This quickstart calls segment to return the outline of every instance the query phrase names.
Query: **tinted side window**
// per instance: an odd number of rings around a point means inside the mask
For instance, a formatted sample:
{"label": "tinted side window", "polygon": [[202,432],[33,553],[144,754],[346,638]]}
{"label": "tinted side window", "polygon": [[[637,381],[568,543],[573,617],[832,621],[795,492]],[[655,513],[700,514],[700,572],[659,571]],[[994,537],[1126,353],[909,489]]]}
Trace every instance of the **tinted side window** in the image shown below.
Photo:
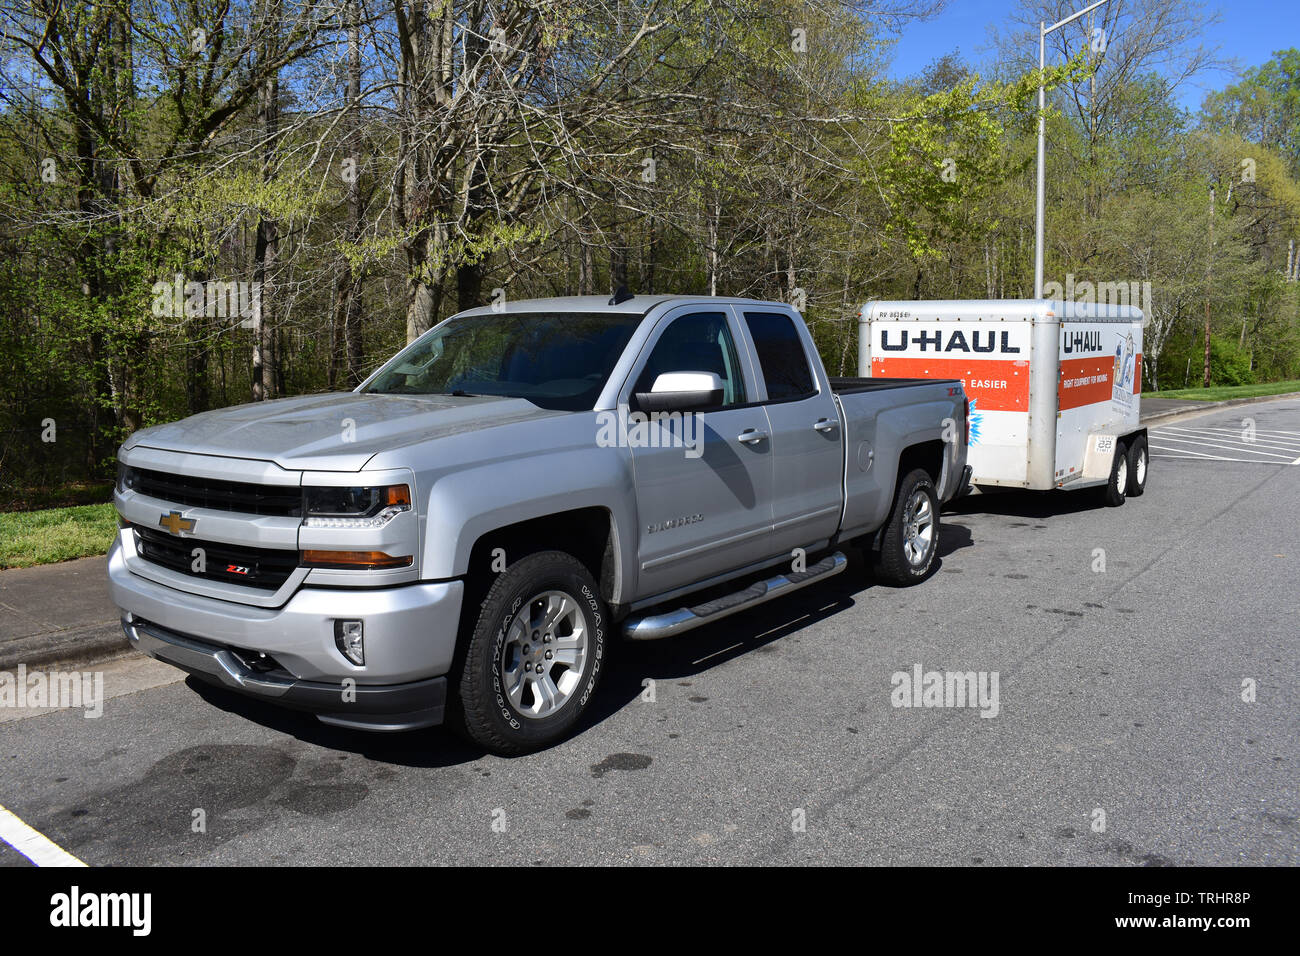
{"label": "tinted side window", "polygon": [[773,401],[781,401],[806,397],[816,392],[815,382],[806,357],[803,345],[793,321],[789,316],[778,313],[758,312],[745,312],[745,319],[759,358],[762,373],[766,381],[769,399]]}
{"label": "tinted side window", "polygon": [[687,371],[716,373],[723,381],[724,406],[745,403],[745,388],[737,353],[725,315],[721,313],[696,313],[675,318],[659,337],[634,388],[634,392],[650,392],[659,374]]}

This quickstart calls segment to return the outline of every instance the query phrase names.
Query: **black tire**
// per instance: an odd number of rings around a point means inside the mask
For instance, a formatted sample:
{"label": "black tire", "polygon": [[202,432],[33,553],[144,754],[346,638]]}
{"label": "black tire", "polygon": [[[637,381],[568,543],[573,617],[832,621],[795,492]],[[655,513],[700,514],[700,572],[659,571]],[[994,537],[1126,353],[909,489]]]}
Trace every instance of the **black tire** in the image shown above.
{"label": "black tire", "polygon": [[[930,573],[937,555],[940,536],[939,501],[930,475],[919,468],[908,473],[898,484],[895,499],[888,519],[880,533],[880,547],[874,564],[877,578],[897,586],[909,586],[924,580]],[[914,518],[908,503],[915,503],[918,495],[928,500],[928,512],[931,522],[928,548],[914,549],[916,537],[908,534],[909,526]]]}
{"label": "black tire", "polygon": [[[489,588],[461,658],[449,718],[451,726],[490,752],[505,756],[525,754],[549,746],[568,735],[592,699],[606,660],[609,612],[587,568],[569,554],[557,550],[530,554],[502,572]],[[578,675],[565,699],[547,716],[533,716],[511,699],[503,662],[520,659],[523,671],[530,671],[529,656],[523,655],[510,627],[518,615],[532,615],[545,600],[542,595],[554,592],[571,599],[577,607],[570,616],[579,615],[586,633],[586,648],[580,667],[561,670],[563,663],[545,664],[545,677],[553,686],[573,680],[565,675],[577,669]],[[540,646],[534,646],[539,628],[526,646],[536,655]],[[523,691],[526,705],[534,683]],[[531,699],[536,706],[544,695]]]}
{"label": "black tire", "polygon": [[1128,451],[1128,484],[1125,497],[1133,498],[1141,496],[1145,489],[1145,484],[1149,470],[1149,454],[1146,436],[1138,435],[1133,438]]}
{"label": "black tire", "polygon": [[1128,449],[1125,443],[1117,442],[1113,457],[1111,473],[1107,483],[1102,492],[1102,500],[1107,506],[1116,507],[1123,505],[1127,494],[1129,468]]}

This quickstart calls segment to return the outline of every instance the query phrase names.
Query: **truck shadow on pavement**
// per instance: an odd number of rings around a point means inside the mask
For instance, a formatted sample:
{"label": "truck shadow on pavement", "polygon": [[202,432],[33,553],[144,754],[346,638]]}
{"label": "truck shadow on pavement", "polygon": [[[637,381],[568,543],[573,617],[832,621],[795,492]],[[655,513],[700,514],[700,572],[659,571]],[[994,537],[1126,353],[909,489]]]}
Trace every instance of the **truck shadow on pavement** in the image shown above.
{"label": "truck shadow on pavement", "polygon": [[[1093,511],[1106,511],[1108,507],[1102,500],[1100,492],[1092,488],[1075,491],[1004,491],[969,495],[952,502],[945,507],[943,514],[954,516],[985,514],[1040,519]],[[944,532],[946,536],[949,524],[944,524]]]}
{"label": "truck shadow on pavement", "polygon": [[191,677],[186,678],[186,685],[212,706],[233,715],[316,746],[362,756],[369,760],[410,767],[429,768],[452,767],[474,761],[486,753],[442,727],[395,733],[369,732],[329,726],[318,721],[313,715],[265,703]]}
{"label": "truck shadow on pavement", "polygon": [[[849,563],[845,570],[829,580],[674,638],[641,642],[621,640],[614,647],[611,666],[598,695],[585,716],[583,730],[615,714],[642,696],[646,677],[657,681],[686,680],[745,655],[772,652],[776,643],[855,606],[859,598],[867,599],[871,591],[892,589],[873,580],[867,555],[857,547],[844,547]],[[931,575],[918,587],[935,586],[934,578],[942,568],[944,556],[974,545],[971,533],[966,526],[944,520],[939,550]]]}
{"label": "truck shadow on pavement", "polygon": [[[659,681],[685,680],[747,654],[770,652],[773,644],[848,609],[871,590],[886,588],[873,580],[866,556],[859,548],[847,547],[848,567],[835,578],[675,638],[643,642],[615,639],[599,690],[573,735],[584,735],[641,697],[647,676]],[[185,684],[213,707],[316,746],[363,756],[370,760],[414,768],[456,767],[482,758],[486,752],[444,728],[390,734],[355,731],[324,725],[310,715],[264,703],[190,677]],[[934,586],[945,556],[974,545],[969,528],[945,519],[939,551],[931,577],[917,586]]]}

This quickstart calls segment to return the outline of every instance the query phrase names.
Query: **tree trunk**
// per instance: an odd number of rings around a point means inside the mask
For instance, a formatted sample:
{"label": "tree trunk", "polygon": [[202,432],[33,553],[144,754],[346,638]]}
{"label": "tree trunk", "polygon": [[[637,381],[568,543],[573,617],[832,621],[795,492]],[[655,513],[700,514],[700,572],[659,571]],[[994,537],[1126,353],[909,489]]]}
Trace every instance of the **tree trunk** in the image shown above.
{"label": "tree trunk", "polygon": [[594,246],[584,237],[580,237],[581,245],[581,253],[579,283],[579,295],[589,295],[594,294],[595,286],[595,273]]}
{"label": "tree trunk", "polygon": [[[278,265],[280,236],[277,221],[263,216],[258,222],[255,253],[254,281],[260,289],[253,319],[252,401],[262,401],[275,397],[277,380],[273,342],[276,287],[275,276]],[[272,74],[259,92],[260,127],[263,140],[262,176],[264,182],[270,182],[275,176],[274,165],[278,132],[278,74]],[[263,60],[271,59],[275,53],[281,0],[268,0],[267,18],[272,26],[262,44]]]}
{"label": "tree trunk", "polygon": [[[186,349],[186,392],[187,412],[192,415],[209,409],[211,405],[208,384],[208,374],[210,351],[208,343],[208,324],[205,310],[195,315],[186,317],[185,326],[190,339]],[[206,283],[211,276],[205,268],[189,275],[191,281]],[[201,259],[202,251],[194,248],[190,254],[192,259]]]}
{"label": "tree trunk", "polygon": [[337,389],[345,358],[345,335],[344,328],[347,312],[351,273],[347,260],[345,258],[334,281],[334,291],[331,316],[329,351],[329,359],[327,369],[327,387],[331,392]]}
{"label": "tree trunk", "polygon": [[[364,228],[360,181],[360,108],[361,85],[360,10],[357,0],[349,0],[348,7],[349,28],[348,37],[349,66],[348,97],[351,110],[350,128],[352,173],[347,183],[348,200],[349,242],[356,243],[360,241]],[[348,388],[355,388],[364,378],[364,339],[362,325],[362,297],[365,278],[365,267],[353,265],[351,260],[346,260],[343,314],[340,322],[346,359]]]}
{"label": "tree trunk", "polygon": [[715,196],[709,210],[708,219],[708,230],[709,296],[717,296],[718,288],[719,254],[718,250],[721,203],[719,198]]}
{"label": "tree trunk", "polygon": [[844,376],[848,360],[850,348],[853,342],[855,326],[853,322],[854,314],[851,310],[849,300],[851,276],[851,264],[846,260],[842,289],[841,302],[841,314],[844,325],[842,336],[842,344],[838,375]]}
{"label": "tree trunk", "polygon": [[610,289],[611,295],[619,289],[627,287],[627,251],[621,229],[616,225],[612,232],[613,243],[610,252],[611,273],[610,278]]}
{"label": "tree trunk", "polygon": [[654,294],[658,252],[658,236],[655,217],[652,215],[648,224],[647,248],[645,254],[642,289],[645,294]]}
{"label": "tree trunk", "polygon": [[451,210],[451,179],[445,156],[456,154],[455,144],[444,137],[435,144],[429,139],[428,130],[440,128],[439,115],[450,104],[454,51],[456,5],[446,2],[431,20],[422,2],[411,2],[404,8],[398,3],[399,29],[404,30],[407,41],[403,46],[401,102],[403,168],[400,181],[409,194],[402,206],[401,225],[415,230],[406,250],[408,267],[406,324],[408,341],[412,341],[433,326],[441,304],[446,267],[440,254],[445,253],[448,242],[447,224]]}
{"label": "tree trunk", "polygon": [[1211,186],[1209,201],[1208,250],[1207,254],[1206,271],[1204,335],[1204,348],[1203,387],[1208,388],[1211,384],[1211,282],[1214,245],[1214,223],[1215,189]]}

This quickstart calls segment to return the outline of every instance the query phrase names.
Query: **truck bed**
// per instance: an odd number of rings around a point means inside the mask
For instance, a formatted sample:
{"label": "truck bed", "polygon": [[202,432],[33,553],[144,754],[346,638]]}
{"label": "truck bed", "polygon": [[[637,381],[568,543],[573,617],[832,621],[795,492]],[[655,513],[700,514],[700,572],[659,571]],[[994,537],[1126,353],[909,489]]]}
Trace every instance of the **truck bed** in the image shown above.
{"label": "truck bed", "polygon": [[[964,422],[962,382],[957,379],[866,377],[856,378],[840,377],[829,379],[836,404],[840,409],[845,453],[844,466],[844,508],[841,520],[841,535],[847,539],[877,530],[886,519],[893,504],[893,490],[897,478],[898,455],[905,445],[945,441],[945,421]],[[942,474],[935,475],[936,493],[942,503],[952,498],[959,489],[966,450],[964,440],[953,454],[944,454]]]}
{"label": "truck bed", "polygon": [[849,394],[944,382],[952,384],[960,384],[960,380],[955,379],[903,378],[875,377],[829,377],[832,390],[835,394]]}

